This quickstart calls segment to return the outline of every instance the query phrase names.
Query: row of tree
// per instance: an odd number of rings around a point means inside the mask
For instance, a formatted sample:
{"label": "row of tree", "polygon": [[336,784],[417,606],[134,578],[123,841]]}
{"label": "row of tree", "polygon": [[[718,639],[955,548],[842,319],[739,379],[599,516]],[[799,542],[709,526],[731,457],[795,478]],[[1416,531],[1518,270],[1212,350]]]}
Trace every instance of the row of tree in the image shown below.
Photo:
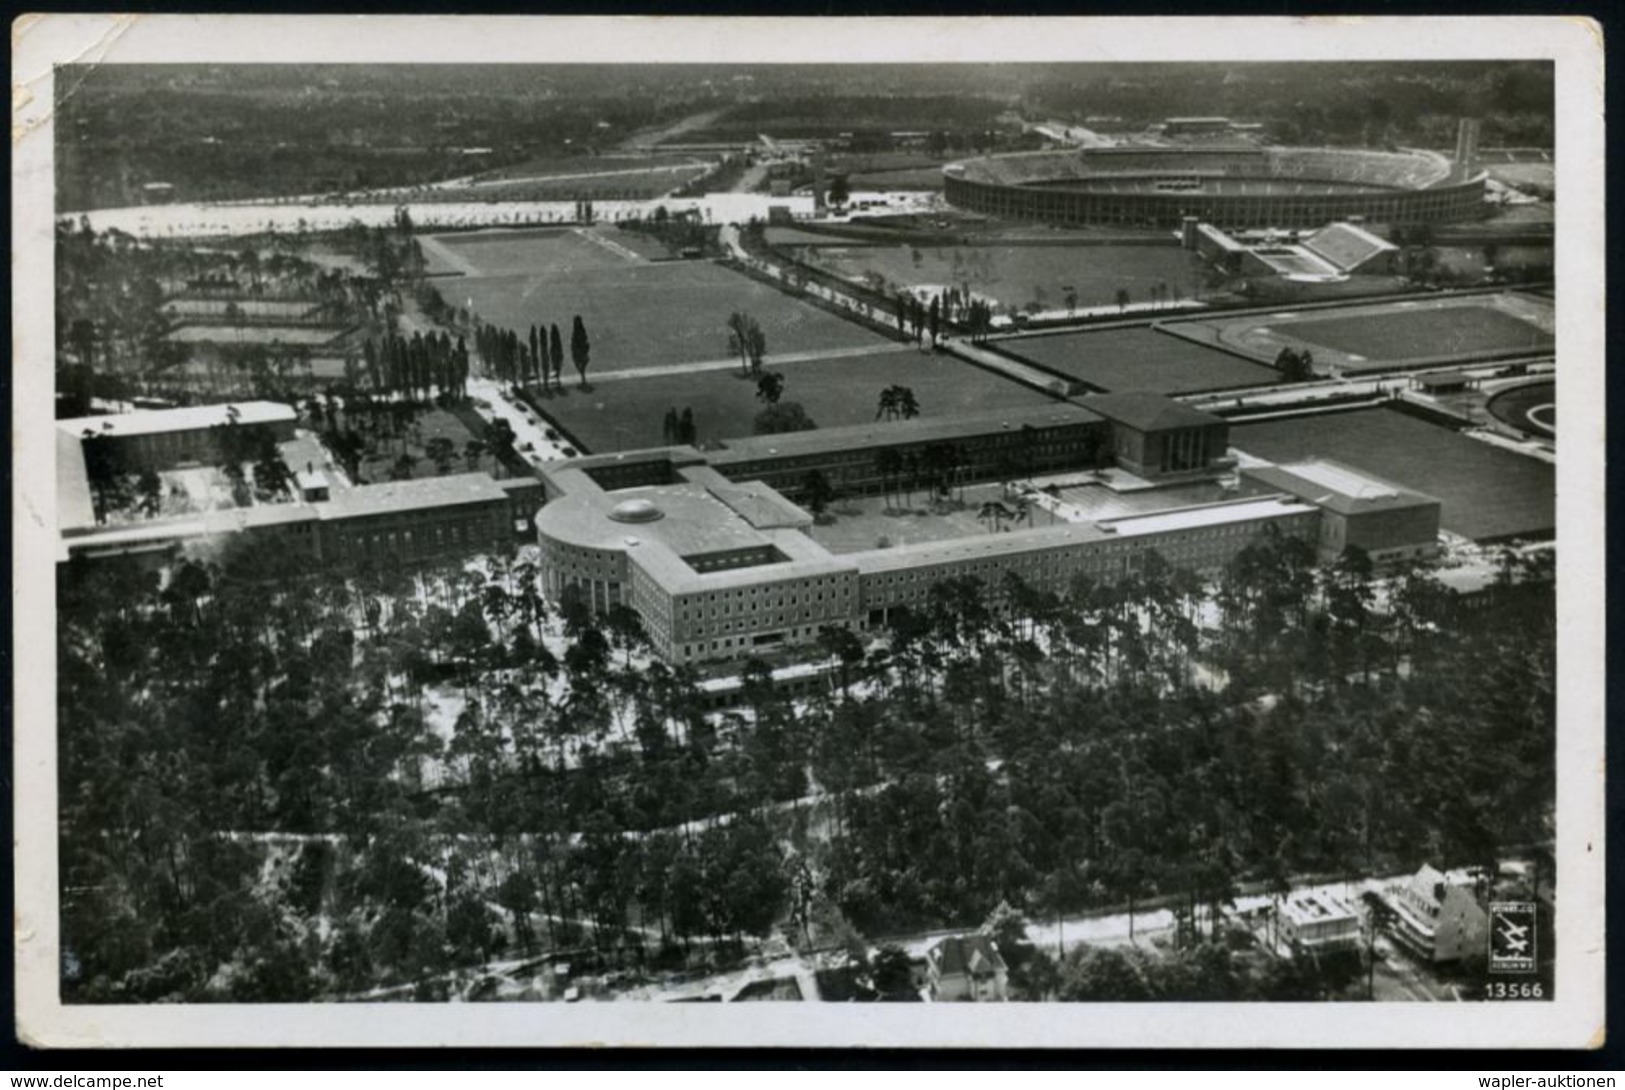
{"label": "row of tree", "polygon": [[[562,372],[565,361],[565,344],[558,324],[532,324],[527,337],[511,329],[502,329],[482,322],[477,325],[475,336],[476,349],[490,375],[513,386],[540,386],[542,393],[563,390]],[[591,362],[591,341],[581,316],[577,314],[572,320],[569,347],[569,358],[578,375],[580,385],[585,390],[587,371]]]}

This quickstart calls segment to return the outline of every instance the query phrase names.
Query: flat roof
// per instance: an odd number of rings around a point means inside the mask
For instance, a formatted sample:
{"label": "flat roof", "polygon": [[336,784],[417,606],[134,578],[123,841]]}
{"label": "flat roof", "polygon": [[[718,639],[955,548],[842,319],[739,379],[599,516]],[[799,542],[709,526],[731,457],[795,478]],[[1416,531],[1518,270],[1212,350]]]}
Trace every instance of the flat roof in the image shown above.
{"label": "flat roof", "polygon": [[1312,512],[1314,508],[1296,499],[1282,496],[1271,496],[1230,501],[1135,515],[1129,515],[1099,520],[1099,526],[1122,537],[1128,537],[1233,523],[1265,518],[1272,518]]}
{"label": "flat roof", "polygon": [[1100,420],[1102,415],[1085,406],[1057,401],[1051,405],[1024,409],[990,410],[952,416],[868,423],[807,431],[726,440],[724,449],[708,453],[710,463],[719,466],[765,458],[802,456],[833,451],[876,448],[968,438],[1029,427],[1041,428],[1072,425]]}
{"label": "flat roof", "polygon": [[1023,553],[1038,552],[1079,544],[1109,540],[1113,536],[1093,522],[1063,523],[1050,526],[962,538],[933,541],[841,554],[842,558],[855,564],[864,573],[880,573],[953,562],[1002,558]]}
{"label": "flat roof", "polygon": [[1285,464],[1243,466],[1238,471],[1241,476],[1344,515],[1440,504],[1439,500],[1343,463],[1324,458],[1313,458]]}
{"label": "flat roof", "polygon": [[359,517],[409,510],[507,501],[508,493],[486,474],[477,472],[442,477],[422,478],[359,486],[334,492],[332,499],[315,507],[324,519]]}
{"label": "flat roof", "polygon": [[1426,387],[1450,385],[1461,385],[1471,381],[1471,376],[1463,371],[1457,371],[1434,372],[1416,376],[1416,380],[1419,385]]}
{"label": "flat roof", "polygon": [[712,485],[707,487],[710,493],[756,529],[795,528],[809,526],[814,522],[811,515],[782,496],[776,491],[758,482],[750,482],[746,484],[728,487]]}
{"label": "flat roof", "polygon": [[268,401],[243,401],[229,403],[143,411],[57,420],[56,424],[59,430],[80,438],[86,432],[118,437],[204,429],[227,424],[235,411],[237,424],[244,426],[296,421],[298,415],[290,405]]}
{"label": "flat roof", "polygon": [[1316,890],[1306,890],[1293,893],[1282,904],[1282,914],[1298,923],[1320,923],[1335,920],[1352,920],[1356,918],[1354,910],[1346,903],[1322,891]]}

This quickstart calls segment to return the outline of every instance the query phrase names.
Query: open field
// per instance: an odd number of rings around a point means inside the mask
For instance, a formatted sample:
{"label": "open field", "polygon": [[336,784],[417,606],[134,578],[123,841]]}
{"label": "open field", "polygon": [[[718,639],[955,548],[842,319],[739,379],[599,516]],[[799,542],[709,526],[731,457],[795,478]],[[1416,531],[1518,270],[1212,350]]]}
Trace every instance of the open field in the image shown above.
{"label": "open field", "polygon": [[500,327],[526,331],[533,322],[557,323],[568,339],[571,317],[581,314],[592,345],[590,374],[690,362],[725,359],[731,356],[726,322],[731,312],[742,311],[756,318],[766,335],[768,362],[775,354],[837,348],[884,347],[893,342],[854,323],[794,299],[720,265],[703,262],[636,263],[624,260],[617,266],[550,270],[527,275],[458,278],[439,285],[448,305],[471,306],[482,319]]}
{"label": "open field", "polygon": [[1476,540],[1550,533],[1555,525],[1555,478],[1553,465],[1487,444],[1390,409],[1369,409],[1233,425],[1230,442],[1233,447],[1277,462],[1323,455],[1434,496],[1442,501],[1442,526],[1448,530]]}
{"label": "open field", "polygon": [[[1034,406],[1053,401],[1045,395],[952,358],[904,348],[863,356],[801,361],[767,369],[780,371],[785,377],[783,400],[800,402],[816,425],[830,427],[875,421],[880,390],[897,383],[913,389],[923,416],[942,416],[974,410]],[[764,406],[756,397],[756,384],[736,368],[598,382],[585,392],[567,382],[566,393],[538,401],[543,411],[594,453],[664,445],[662,425],[667,409],[693,408],[699,443],[750,435],[754,419]]]}
{"label": "open field", "polygon": [[288,346],[324,346],[338,338],[344,331],[333,327],[277,326],[186,325],[172,331],[165,336],[171,342],[194,344],[280,344]]}
{"label": "open field", "polygon": [[[567,274],[586,269],[622,268],[636,260],[596,240],[592,231],[575,228],[544,228],[540,229],[492,230],[419,236],[430,274],[460,274],[472,277],[504,276],[529,273]],[[608,234],[607,241],[622,245],[618,230]]]}
{"label": "open field", "polygon": [[1115,304],[1119,289],[1127,290],[1132,301],[1148,301],[1153,289],[1166,284],[1172,297],[1191,294],[1197,270],[1191,254],[1175,246],[914,246],[860,248],[823,247],[806,252],[805,258],[839,275],[861,280],[876,275],[893,285],[968,285],[972,292],[994,299],[1010,310],[1065,307],[1068,287],[1074,290],[1078,307]]}
{"label": "open field", "polygon": [[1272,368],[1145,327],[1090,332],[1075,332],[1013,339],[1000,344],[1000,349],[1101,389],[1110,391],[1133,390],[1176,393],[1264,384],[1276,381],[1280,374]]}
{"label": "open field", "polygon": [[1274,359],[1283,347],[1311,350],[1319,373],[1327,373],[1333,367],[1352,372],[1434,363],[1466,361],[1516,353],[1549,351],[1553,345],[1553,310],[1548,301],[1514,292],[1494,295],[1455,296],[1351,306],[1302,312],[1288,311],[1226,319],[1221,316],[1168,323],[1166,331],[1206,344],[1221,344],[1265,362]]}

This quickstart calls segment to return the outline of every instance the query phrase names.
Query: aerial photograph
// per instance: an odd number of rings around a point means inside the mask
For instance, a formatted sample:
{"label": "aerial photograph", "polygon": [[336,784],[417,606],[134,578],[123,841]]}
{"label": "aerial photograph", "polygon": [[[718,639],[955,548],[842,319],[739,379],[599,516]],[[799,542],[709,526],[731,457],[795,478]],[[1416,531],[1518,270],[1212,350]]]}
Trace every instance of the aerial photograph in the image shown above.
{"label": "aerial photograph", "polygon": [[261,1003],[911,1003],[981,1003],[1550,1001],[1557,953],[1556,65],[1545,60],[877,64],[91,63],[60,66],[54,80],[55,847],[62,1005]]}

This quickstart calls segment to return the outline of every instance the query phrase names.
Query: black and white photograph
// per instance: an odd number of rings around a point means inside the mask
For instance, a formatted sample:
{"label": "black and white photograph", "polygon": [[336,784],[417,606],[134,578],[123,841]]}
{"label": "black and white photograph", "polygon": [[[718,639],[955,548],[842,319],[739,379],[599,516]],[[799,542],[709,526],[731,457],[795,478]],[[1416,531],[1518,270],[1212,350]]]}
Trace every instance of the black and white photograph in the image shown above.
{"label": "black and white photograph", "polygon": [[1382,19],[1336,26],[1285,19],[646,19],[45,15],[14,27],[14,284],[14,534],[19,1032],[35,1044],[951,1044],[1596,1045],[1602,1026],[1602,57],[1584,24],[1548,18]]}

